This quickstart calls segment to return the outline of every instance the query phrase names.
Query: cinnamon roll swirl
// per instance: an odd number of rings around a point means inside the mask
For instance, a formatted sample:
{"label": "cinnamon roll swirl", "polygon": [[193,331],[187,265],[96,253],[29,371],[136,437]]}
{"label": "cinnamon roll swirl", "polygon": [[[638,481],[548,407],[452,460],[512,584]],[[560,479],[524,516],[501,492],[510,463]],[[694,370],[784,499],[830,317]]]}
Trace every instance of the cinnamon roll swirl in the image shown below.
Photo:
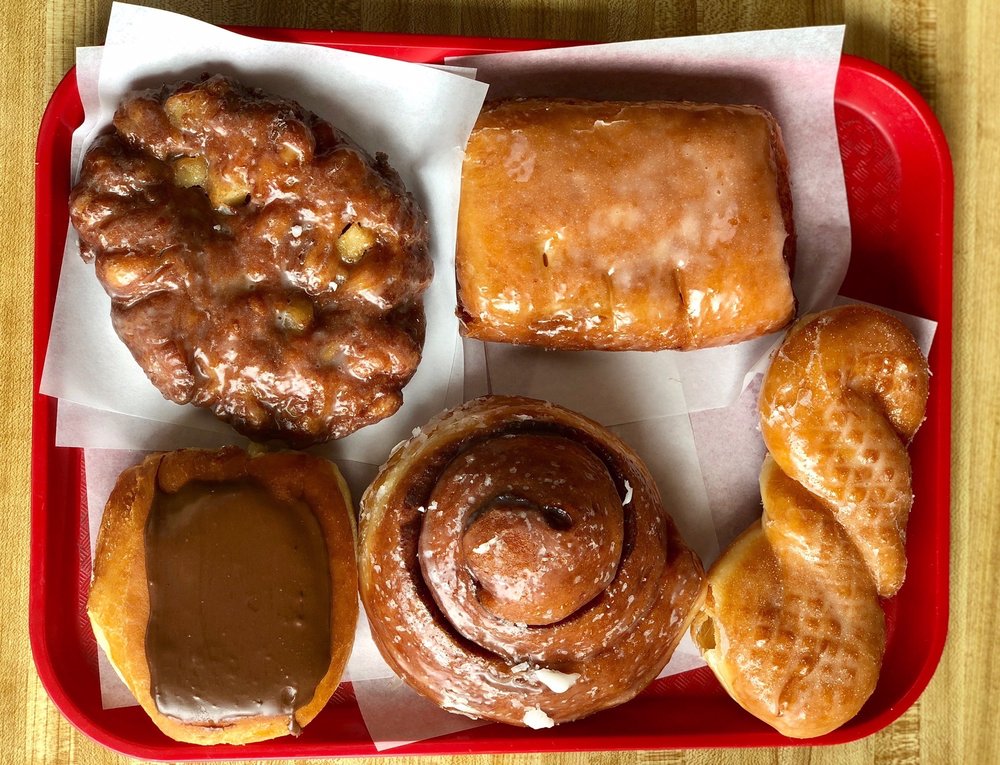
{"label": "cinnamon roll swirl", "polygon": [[682,541],[645,466],[631,449],[600,425],[556,405],[525,398],[490,396],[443,413],[395,450],[361,500],[360,589],[373,637],[386,660],[409,685],[450,712],[522,726],[547,727],[623,703],[641,691],[665,666],[704,595],[704,573],[698,558]]}

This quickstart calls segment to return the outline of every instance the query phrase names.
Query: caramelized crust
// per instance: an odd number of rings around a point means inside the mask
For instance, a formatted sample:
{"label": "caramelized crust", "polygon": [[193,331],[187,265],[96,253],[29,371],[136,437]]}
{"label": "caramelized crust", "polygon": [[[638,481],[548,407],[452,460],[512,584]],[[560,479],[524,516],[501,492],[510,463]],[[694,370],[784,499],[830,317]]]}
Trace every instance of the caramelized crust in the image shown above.
{"label": "caramelized crust", "polygon": [[[94,563],[93,576],[87,608],[98,643],[141,706],[161,730],[175,740],[201,744],[246,743],[282,736],[308,724],[322,709],[337,687],[351,651],[357,615],[357,578],[354,519],[350,496],[341,475],[331,463],[305,454],[285,452],[252,457],[234,446],[219,451],[185,450],[148,456],[141,464],[122,472],[105,508]],[[153,696],[146,642],[150,611],[145,539],[147,523],[157,492],[173,493],[193,482],[219,483],[250,479],[280,500],[305,502],[317,518],[328,554],[330,577],[330,664],[310,700],[296,708],[292,719],[287,715],[253,715],[197,722],[183,721],[161,713]]]}
{"label": "caramelized crust", "polygon": [[704,595],[704,577],[700,562],[679,536],[644,465],[626,445],[601,426],[558,406],[524,398],[491,396],[441,414],[394,452],[362,499],[360,574],[361,595],[376,643],[388,663],[412,687],[451,712],[523,726],[544,727],[578,718],[630,700],[665,666]]}
{"label": "caramelized crust", "polygon": [[296,447],[338,438],[392,414],[402,403],[401,390],[419,363],[425,329],[420,297],[431,279],[425,219],[382,154],[372,159],[345,135],[296,104],[215,76],[196,84],[183,83],[129,96],[116,111],[113,132],[98,139],[85,156],[80,181],[70,197],[71,219],[80,235],[82,257],[95,260],[97,275],[113,301],[113,326],[156,387],[171,401],[207,407],[243,433],[258,439],[279,438]]}
{"label": "caramelized crust", "polygon": [[689,349],[732,343],[784,327],[795,314],[788,268],[795,249],[786,161],[778,127],[772,116],[759,107],[657,102],[586,102],[526,99],[487,103],[470,138],[464,165],[457,254],[459,313],[466,334],[476,339],[570,349],[636,350]]}
{"label": "caramelized crust", "polygon": [[760,477],[764,516],[732,544],[711,568],[705,608],[696,618],[691,633],[718,678],[738,703],[785,735],[800,738],[822,735],[844,724],[858,712],[875,688],[886,644],[880,598],[895,595],[905,577],[905,527],[912,501],[909,458],[905,447],[923,420],[928,391],[928,365],[912,336],[898,320],[876,309],[849,305],[802,319],[789,333],[765,375],[760,401],[761,430],[769,452]]}

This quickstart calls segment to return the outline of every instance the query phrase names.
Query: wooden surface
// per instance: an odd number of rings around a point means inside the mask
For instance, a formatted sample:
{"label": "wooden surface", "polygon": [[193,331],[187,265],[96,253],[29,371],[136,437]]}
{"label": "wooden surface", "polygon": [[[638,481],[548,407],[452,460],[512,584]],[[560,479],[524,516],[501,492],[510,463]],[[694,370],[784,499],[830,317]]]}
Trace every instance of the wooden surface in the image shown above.
{"label": "wooden surface", "polygon": [[[1000,352],[995,337],[1000,321],[1000,126],[995,114],[1000,98],[1000,4],[989,0],[819,0],[797,3],[780,0],[637,2],[626,0],[473,0],[290,0],[268,3],[245,0],[178,0],[157,4],[216,23],[306,26],[351,30],[618,40],[773,27],[847,22],[846,51],[868,57],[897,70],[917,86],[934,107],[949,138],[956,171],[955,319],[951,621],[947,648],[933,681],[918,703],[888,729],[860,742],[832,749],[804,749],[454,758],[463,763],[667,762],[672,763],[988,763],[1000,760],[1000,655],[992,646],[998,634],[998,564],[1000,560]],[[75,46],[101,43],[111,0],[0,0],[3,18],[0,99],[4,138],[0,143],[0,208],[4,215],[4,251],[0,261],[0,309],[4,338],[0,346],[0,697],[0,763],[117,763],[126,761],[80,735],[60,715],[41,688],[31,660],[27,636],[31,342],[32,197],[34,141],[41,113],[52,89],[72,63]]]}

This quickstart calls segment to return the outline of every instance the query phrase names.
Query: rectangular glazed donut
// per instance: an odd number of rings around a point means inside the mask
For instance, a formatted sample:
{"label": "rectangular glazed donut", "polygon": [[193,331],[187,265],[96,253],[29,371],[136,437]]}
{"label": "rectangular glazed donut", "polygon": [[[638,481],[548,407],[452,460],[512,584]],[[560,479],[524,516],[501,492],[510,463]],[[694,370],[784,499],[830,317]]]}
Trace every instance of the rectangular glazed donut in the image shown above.
{"label": "rectangular glazed donut", "polygon": [[663,102],[597,102],[518,98],[486,104],[469,140],[463,171],[456,260],[459,312],[465,335],[476,339],[566,349],[634,350],[691,349],[733,343],[779,329],[789,323],[795,311],[789,271],[795,250],[786,160],[778,126],[771,114],[759,107]]}

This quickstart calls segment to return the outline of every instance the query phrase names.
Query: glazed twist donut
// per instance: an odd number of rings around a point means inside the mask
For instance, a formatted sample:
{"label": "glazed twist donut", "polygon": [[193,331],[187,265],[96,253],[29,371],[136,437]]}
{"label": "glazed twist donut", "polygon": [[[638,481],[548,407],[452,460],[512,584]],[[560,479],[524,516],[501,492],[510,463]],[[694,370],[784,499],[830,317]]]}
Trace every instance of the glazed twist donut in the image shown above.
{"label": "glazed twist donut", "polygon": [[869,307],[847,306],[805,318],[793,327],[766,372],[760,398],[761,430],[769,452],[759,479],[764,510],[761,520],[742,534],[711,568],[705,608],[696,618],[691,631],[705,658],[732,697],[746,709],[787,736],[814,737],[835,729],[855,715],[876,687],[885,645],[884,616],[878,599],[896,594],[905,576],[905,525],[912,502],[908,443],[923,420],[928,391],[928,365],[910,332],[895,318]]}
{"label": "glazed twist donut", "polygon": [[702,598],[704,589],[702,565],[680,538],[644,465],[625,444],[598,424],[555,405],[524,398],[486,397],[440,415],[395,451],[361,500],[361,594],[374,638],[387,662],[408,684],[449,711],[518,725],[546,727],[628,701],[645,687],[666,664]]}

